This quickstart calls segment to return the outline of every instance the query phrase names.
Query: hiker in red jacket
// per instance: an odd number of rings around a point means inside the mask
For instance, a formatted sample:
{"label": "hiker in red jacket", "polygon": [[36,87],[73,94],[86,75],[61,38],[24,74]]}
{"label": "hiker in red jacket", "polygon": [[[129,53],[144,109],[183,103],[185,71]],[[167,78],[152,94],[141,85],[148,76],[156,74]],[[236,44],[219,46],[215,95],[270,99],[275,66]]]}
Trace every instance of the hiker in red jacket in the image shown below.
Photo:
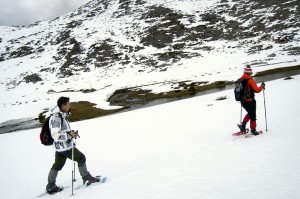
{"label": "hiker in red jacket", "polygon": [[253,73],[251,68],[250,65],[246,65],[246,68],[244,69],[244,73],[240,79],[247,80],[248,84],[247,88],[250,94],[248,98],[245,100],[241,102],[242,107],[246,110],[247,113],[244,118],[242,122],[242,124],[238,125],[242,133],[246,131],[246,126],[250,119],[250,126],[251,132],[253,135],[257,135],[260,133],[256,131],[256,106],[255,93],[258,93],[262,91],[265,87],[264,81],[259,87],[258,87],[256,83],[252,78],[251,76],[252,74]]}

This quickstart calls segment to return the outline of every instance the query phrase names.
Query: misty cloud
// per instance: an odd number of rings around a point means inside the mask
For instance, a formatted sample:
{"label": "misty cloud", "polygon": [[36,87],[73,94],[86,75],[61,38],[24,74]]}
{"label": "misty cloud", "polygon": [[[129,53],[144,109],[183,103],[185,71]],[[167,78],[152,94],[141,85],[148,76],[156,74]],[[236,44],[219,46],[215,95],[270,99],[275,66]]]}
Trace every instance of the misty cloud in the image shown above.
{"label": "misty cloud", "polygon": [[0,26],[23,25],[28,25],[36,22],[37,21],[50,20],[72,11],[85,4],[91,0],[0,0]]}

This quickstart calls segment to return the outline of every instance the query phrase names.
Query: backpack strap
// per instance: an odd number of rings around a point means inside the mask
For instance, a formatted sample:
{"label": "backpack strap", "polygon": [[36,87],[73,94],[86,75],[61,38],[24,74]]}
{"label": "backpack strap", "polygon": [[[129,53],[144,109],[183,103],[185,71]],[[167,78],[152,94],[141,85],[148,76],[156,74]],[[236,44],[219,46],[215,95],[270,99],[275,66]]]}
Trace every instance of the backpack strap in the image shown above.
{"label": "backpack strap", "polygon": [[59,112],[59,115],[61,119],[61,127],[63,123],[63,118],[62,113]]}
{"label": "backpack strap", "polygon": [[249,79],[246,79],[245,82],[247,83],[245,83],[247,87],[247,89],[249,92],[250,93]]}
{"label": "backpack strap", "polygon": [[[60,116],[61,120],[61,127],[63,123],[63,117],[61,112],[59,112],[58,115]],[[56,113],[52,113],[52,115],[51,113],[49,118],[50,120],[50,117],[54,115]]]}
{"label": "backpack strap", "polygon": [[251,89],[249,84],[249,80],[252,78],[246,78],[248,79],[243,79],[242,82],[242,84],[244,88],[243,96],[243,100],[244,102],[249,101],[251,101]]}

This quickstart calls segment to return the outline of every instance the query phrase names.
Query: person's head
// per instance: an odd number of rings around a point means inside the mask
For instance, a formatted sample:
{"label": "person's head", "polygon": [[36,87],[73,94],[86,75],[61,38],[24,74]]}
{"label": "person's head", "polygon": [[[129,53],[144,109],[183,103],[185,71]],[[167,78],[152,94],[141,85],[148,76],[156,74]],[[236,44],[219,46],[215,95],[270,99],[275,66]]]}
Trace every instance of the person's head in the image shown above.
{"label": "person's head", "polygon": [[244,69],[244,74],[252,75],[253,73],[252,69],[250,65],[246,65],[246,67]]}
{"label": "person's head", "polygon": [[57,102],[57,106],[59,107],[62,112],[69,112],[71,108],[70,98],[66,97],[60,97]]}

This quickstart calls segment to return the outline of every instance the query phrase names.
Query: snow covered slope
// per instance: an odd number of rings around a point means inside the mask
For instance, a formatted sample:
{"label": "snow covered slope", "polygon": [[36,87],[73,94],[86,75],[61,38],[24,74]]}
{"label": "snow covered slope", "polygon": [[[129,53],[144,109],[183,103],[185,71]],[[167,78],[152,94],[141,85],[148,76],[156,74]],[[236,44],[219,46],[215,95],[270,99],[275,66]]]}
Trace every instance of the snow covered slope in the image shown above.
{"label": "snow covered slope", "polygon": [[[109,181],[105,184],[76,191],[74,198],[105,199],[180,199],[184,198],[195,199],[203,198],[208,199],[220,198],[225,199],[239,198],[250,199],[264,199],[268,198],[277,199],[295,199],[299,198],[300,175],[299,170],[300,162],[299,105],[300,96],[296,91],[300,82],[300,76],[296,76],[291,80],[278,80],[267,83],[265,95],[268,123],[268,132],[254,138],[235,138],[230,135],[237,130],[236,124],[240,121],[240,105],[235,101],[231,90],[216,93],[123,113],[86,121],[71,123],[72,128],[79,130],[81,138],[77,140],[78,148],[86,154],[88,167],[92,174],[108,175]],[[44,192],[47,179],[48,172],[54,160],[54,152],[52,148],[42,146],[38,140],[39,128],[20,132],[0,135],[0,156],[1,160],[0,169],[0,198],[11,199],[20,198],[31,199]],[[263,93],[256,94],[257,104],[258,129],[265,130]],[[59,174],[57,185],[71,186],[71,161],[68,161],[64,168]],[[69,188],[59,194],[42,198],[60,199],[70,197],[71,189]],[[78,171],[76,186],[82,183]],[[216,101],[217,98],[227,96],[226,100]]]}

